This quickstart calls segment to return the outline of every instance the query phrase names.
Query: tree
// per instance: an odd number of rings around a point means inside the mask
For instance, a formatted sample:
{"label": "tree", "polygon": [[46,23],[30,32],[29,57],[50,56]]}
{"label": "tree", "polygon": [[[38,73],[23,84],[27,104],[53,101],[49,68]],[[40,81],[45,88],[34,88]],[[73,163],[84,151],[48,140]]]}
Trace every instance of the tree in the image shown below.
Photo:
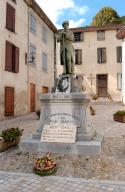
{"label": "tree", "polygon": [[95,15],[91,24],[93,26],[103,26],[111,24],[117,24],[121,23],[120,17],[116,11],[110,7],[105,7],[103,8]]}
{"label": "tree", "polygon": [[122,24],[125,24],[125,16],[122,16],[120,19]]}

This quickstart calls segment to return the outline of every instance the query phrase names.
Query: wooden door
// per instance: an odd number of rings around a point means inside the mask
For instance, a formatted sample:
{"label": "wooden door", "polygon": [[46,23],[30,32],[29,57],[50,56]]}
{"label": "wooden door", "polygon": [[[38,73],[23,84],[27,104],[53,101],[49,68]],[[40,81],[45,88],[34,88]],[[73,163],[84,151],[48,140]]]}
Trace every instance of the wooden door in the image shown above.
{"label": "wooden door", "polygon": [[30,112],[35,112],[36,99],[35,88],[35,84],[31,83],[30,84]]}
{"label": "wooden door", "polygon": [[44,86],[42,88],[42,93],[48,93],[49,92],[49,88]]}
{"label": "wooden door", "polygon": [[13,116],[14,114],[14,88],[12,87],[5,87],[5,116]]}
{"label": "wooden door", "polygon": [[106,97],[107,95],[107,75],[97,75],[97,92],[98,96],[102,97]]}

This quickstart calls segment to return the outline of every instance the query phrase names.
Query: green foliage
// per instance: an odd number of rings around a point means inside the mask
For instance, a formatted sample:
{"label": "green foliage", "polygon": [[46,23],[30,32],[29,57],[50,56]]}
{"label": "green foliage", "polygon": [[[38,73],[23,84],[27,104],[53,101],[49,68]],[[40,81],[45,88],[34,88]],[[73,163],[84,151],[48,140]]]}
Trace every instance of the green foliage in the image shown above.
{"label": "green foliage", "polygon": [[120,17],[116,11],[110,7],[105,7],[103,8],[97,13],[93,19],[92,23],[90,24],[93,26],[103,26],[113,24],[117,24],[121,23]]}
{"label": "green foliage", "polygon": [[125,110],[122,110],[118,111],[115,113],[113,114],[115,115],[124,116],[125,114]]}
{"label": "green foliage", "polygon": [[23,130],[21,130],[17,127],[15,128],[13,127],[2,131],[1,136],[5,142],[11,142],[15,140],[16,140],[17,137],[22,135]]}
{"label": "green foliage", "polygon": [[57,166],[53,167],[53,169],[47,170],[42,170],[44,171],[39,170],[34,167],[33,170],[34,173],[40,176],[47,176],[55,174],[57,171],[57,167],[55,167]]}
{"label": "green foliage", "polygon": [[125,16],[122,16],[120,19],[122,24],[125,24]]}

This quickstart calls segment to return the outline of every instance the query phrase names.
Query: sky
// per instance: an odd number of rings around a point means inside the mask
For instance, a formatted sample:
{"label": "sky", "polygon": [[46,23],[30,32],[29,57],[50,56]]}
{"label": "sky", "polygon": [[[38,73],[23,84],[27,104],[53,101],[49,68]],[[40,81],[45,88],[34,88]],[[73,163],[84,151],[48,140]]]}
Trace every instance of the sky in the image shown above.
{"label": "sky", "polygon": [[116,10],[119,15],[120,16],[121,16],[125,15],[125,0],[36,0],[36,1],[50,19],[58,29],[62,28],[62,22],[65,20],[69,20],[70,28],[75,27],[81,27],[86,26],[91,24],[93,18],[96,14],[102,7],[109,6]]}

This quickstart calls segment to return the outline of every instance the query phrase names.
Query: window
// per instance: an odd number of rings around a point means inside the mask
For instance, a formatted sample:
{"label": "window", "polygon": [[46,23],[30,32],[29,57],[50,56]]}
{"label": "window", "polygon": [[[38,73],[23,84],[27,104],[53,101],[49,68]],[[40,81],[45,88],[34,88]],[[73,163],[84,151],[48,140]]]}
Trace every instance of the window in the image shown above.
{"label": "window", "polygon": [[43,71],[47,72],[47,54],[43,52],[42,53],[42,67]]}
{"label": "window", "polygon": [[47,43],[47,29],[44,25],[42,28],[42,39],[44,43]]}
{"label": "window", "polygon": [[100,63],[106,63],[106,48],[97,48],[97,62]]}
{"label": "window", "polygon": [[118,47],[116,47],[117,57],[117,63],[122,63],[122,47],[120,46]]}
{"label": "window", "polygon": [[27,62],[28,56],[26,52],[25,55],[25,64],[29,63]]}
{"label": "window", "polygon": [[79,32],[75,32],[77,33],[74,33],[74,38],[75,42],[83,41],[83,33]]}
{"label": "window", "polygon": [[76,49],[75,52],[75,64],[78,65],[82,64],[82,49]]}
{"label": "window", "polygon": [[8,71],[18,73],[19,71],[19,48],[14,45],[11,43],[7,41],[6,42],[6,47],[5,62],[6,60],[5,65],[5,70]]}
{"label": "window", "polygon": [[34,16],[32,15],[30,15],[30,31],[34,33],[36,32],[36,20]]}
{"label": "window", "polygon": [[100,41],[105,40],[105,31],[101,30],[99,31],[97,31],[97,40]]}
{"label": "window", "polygon": [[16,0],[11,0],[15,3],[16,3]]}
{"label": "window", "polygon": [[7,3],[6,14],[6,28],[11,31],[14,32],[15,32],[15,10],[11,5]]}
{"label": "window", "polygon": [[122,74],[121,73],[117,73],[117,89],[120,90],[122,89]]}
{"label": "window", "polygon": [[[30,44],[30,61],[32,61],[32,64],[35,65],[36,63],[36,47],[32,44]],[[35,59],[32,59],[33,58]]]}
{"label": "window", "polygon": [[49,88],[45,86],[42,86],[42,93],[48,93],[49,92]]}

